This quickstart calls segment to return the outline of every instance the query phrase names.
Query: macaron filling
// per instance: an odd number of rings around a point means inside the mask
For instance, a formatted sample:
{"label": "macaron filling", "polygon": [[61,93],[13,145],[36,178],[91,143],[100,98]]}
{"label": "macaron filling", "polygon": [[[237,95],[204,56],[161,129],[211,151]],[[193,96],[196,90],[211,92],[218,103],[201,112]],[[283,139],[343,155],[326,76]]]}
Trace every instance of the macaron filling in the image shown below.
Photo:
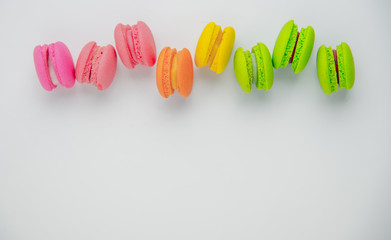
{"label": "macaron filling", "polygon": [[171,67],[171,81],[172,89],[177,89],[177,54],[175,54],[175,57],[174,55]]}
{"label": "macaron filling", "polygon": [[252,67],[253,77],[253,84],[256,85],[257,85],[258,71],[258,69],[256,57],[254,52],[251,52]]}
{"label": "macaron filling", "polygon": [[91,74],[92,64],[95,54],[96,55],[98,48],[97,44],[94,43],[94,44],[88,56],[87,61],[84,67],[83,73],[81,81],[83,83],[90,83],[90,78]]}
{"label": "macaron filling", "polygon": [[340,74],[342,71],[341,66],[343,66],[339,64],[340,60],[340,54],[339,56],[338,45],[337,50],[330,47],[327,49],[328,53],[328,57],[330,73],[330,78],[331,92],[334,92],[338,90],[338,88],[345,88],[345,87],[340,80]]}
{"label": "macaron filling", "polygon": [[291,63],[292,64],[295,54],[299,38],[300,34],[300,32],[297,32],[297,35],[295,44],[293,52],[291,57],[289,61],[289,63]]}
{"label": "macaron filling", "polygon": [[53,85],[57,86],[59,85],[59,81],[51,60],[49,57],[48,62],[48,69],[50,77],[50,79]]}
{"label": "macaron filling", "polygon": [[103,53],[103,51],[105,47],[101,47],[94,44],[93,48],[91,50],[83,72],[82,83],[91,83],[99,88],[97,84],[97,74],[99,67],[99,62]]}
{"label": "macaron filling", "polygon": [[94,85],[100,90],[102,90],[100,85],[98,84],[97,83],[97,75],[99,68],[100,64],[99,63],[103,54],[103,51],[105,47],[98,47],[98,48],[93,59],[91,69],[90,78],[90,82]]}
{"label": "macaron filling", "polygon": [[45,54],[48,56],[47,61],[48,65],[48,69],[50,78],[50,80],[54,86],[58,86],[59,85],[61,80],[59,75],[57,74],[58,72],[57,63],[56,65],[55,57],[54,44],[52,43],[46,48],[45,48],[48,53],[49,54]]}
{"label": "macaron filling", "polygon": [[337,54],[337,50],[333,49],[334,60],[335,64],[336,72],[337,80],[338,86],[339,84],[339,72],[338,65]]}
{"label": "macaron filling", "polygon": [[328,66],[330,83],[330,88],[331,92],[334,92],[338,90],[338,84],[336,66],[335,61],[335,57],[333,51],[334,50],[330,47],[326,48],[326,53]]}
{"label": "macaron filling", "polygon": [[217,53],[219,47],[222,41],[224,33],[218,25],[217,37],[215,39],[214,43],[212,45],[208,59],[208,66],[212,66],[213,63]]}

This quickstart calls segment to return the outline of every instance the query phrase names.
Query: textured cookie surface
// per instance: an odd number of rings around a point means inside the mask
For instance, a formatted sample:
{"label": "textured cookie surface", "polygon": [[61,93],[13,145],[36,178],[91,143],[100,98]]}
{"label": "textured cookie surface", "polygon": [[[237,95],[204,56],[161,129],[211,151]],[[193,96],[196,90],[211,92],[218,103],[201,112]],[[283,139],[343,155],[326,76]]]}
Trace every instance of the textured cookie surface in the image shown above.
{"label": "textured cookie surface", "polygon": [[251,54],[247,51],[247,53],[244,51],[242,47],[241,47],[236,50],[234,57],[234,71],[237,79],[240,86],[244,92],[249,93],[251,92],[253,77]]}
{"label": "textured cookie surface", "polygon": [[288,64],[293,52],[295,45],[297,37],[298,28],[296,24],[295,25],[293,20],[289,20],[283,27],[279,34],[274,47],[272,61],[273,59],[273,66],[277,69],[281,67],[286,67]]}
{"label": "textured cookie surface", "polygon": [[193,63],[191,55],[188,49],[185,48],[177,53],[177,81],[178,85],[177,89],[179,94],[180,94],[184,97],[188,97],[190,94],[192,90],[193,84]]}
{"label": "textured cookie surface", "polygon": [[312,53],[313,48],[315,40],[315,34],[314,30],[310,25],[309,27],[301,29],[299,38],[297,42],[296,48],[292,64],[292,66],[291,66],[295,73],[298,73],[302,71],[306,66],[309,60]]}
{"label": "textured cookie surface", "polygon": [[175,56],[177,52],[175,48],[173,50],[169,47],[165,47],[160,53],[158,59],[156,73],[156,81],[159,92],[164,98],[167,98],[174,93],[174,90],[171,84],[171,75],[172,71],[171,70],[174,57]]}

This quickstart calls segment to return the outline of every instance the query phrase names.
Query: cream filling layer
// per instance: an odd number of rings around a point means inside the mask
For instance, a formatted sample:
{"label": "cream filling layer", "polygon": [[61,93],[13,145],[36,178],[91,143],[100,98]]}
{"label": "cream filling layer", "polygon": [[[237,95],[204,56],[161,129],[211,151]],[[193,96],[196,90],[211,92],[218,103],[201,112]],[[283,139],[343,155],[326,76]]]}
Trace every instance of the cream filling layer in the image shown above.
{"label": "cream filling layer", "polygon": [[208,66],[212,66],[218,50],[223,38],[224,32],[220,29],[218,33],[217,37],[214,43],[210,53],[208,57],[208,61],[207,62]]}
{"label": "cream filling layer", "polygon": [[179,54],[176,54],[173,58],[173,60],[171,68],[171,84],[173,89],[177,89],[178,88],[177,83],[177,55]]}
{"label": "cream filling layer", "polygon": [[55,86],[58,86],[59,85],[59,81],[54,69],[52,62],[49,56],[48,61],[48,67],[50,78],[52,82]]}
{"label": "cream filling layer", "polygon": [[256,58],[255,53],[251,52],[252,65],[253,73],[253,85],[256,85],[258,76],[258,70]]}

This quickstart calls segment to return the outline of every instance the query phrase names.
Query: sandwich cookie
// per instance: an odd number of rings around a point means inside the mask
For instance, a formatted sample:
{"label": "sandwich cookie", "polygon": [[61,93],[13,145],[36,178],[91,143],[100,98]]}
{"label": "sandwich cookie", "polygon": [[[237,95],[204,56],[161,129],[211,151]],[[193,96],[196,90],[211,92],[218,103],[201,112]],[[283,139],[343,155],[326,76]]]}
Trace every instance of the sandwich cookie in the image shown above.
{"label": "sandwich cookie", "polygon": [[69,50],[65,44],[61,42],[57,42],[48,45],[36,46],[33,53],[34,61],[37,74],[40,82],[43,88],[48,91],[52,91],[54,89],[59,85],[69,88],[73,87],[75,83],[75,69],[73,60],[71,54]]}
{"label": "sandwich cookie", "polygon": [[210,66],[210,69],[218,74],[224,71],[227,65],[231,55],[234,43],[235,37],[235,30],[231,27],[226,27],[222,32],[221,26],[217,25],[213,22],[207,24],[202,33],[199,39],[196,49],[195,56],[194,60],[197,67]]}
{"label": "sandwich cookie", "polygon": [[249,50],[245,51],[241,47],[236,50],[234,58],[234,69],[236,77],[243,91],[247,93],[250,93],[253,83],[259,89],[263,89],[267,91],[272,87],[274,75],[271,57],[270,53],[267,47],[263,43],[259,43],[253,47],[251,52],[251,54]]}
{"label": "sandwich cookie", "polygon": [[80,54],[77,61],[76,68],[76,80],[81,83],[87,83],[92,84],[100,90],[104,90],[108,88],[111,84],[115,75],[117,63],[117,59],[116,54],[114,47],[110,44],[102,47],[97,45],[96,42],[92,41],[85,45]]}
{"label": "sandwich cookie", "polygon": [[320,84],[322,89],[326,94],[330,94],[333,92],[338,91],[339,88],[344,88],[350,90],[354,86],[355,78],[355,66],[353,57],[352,52],[348,44],[344,42],[337,46],[337,49],[333,49],[324,45],[319,48],[317,55],[317,72]]}
{"label": "sandwich cookie", "polygon": [[302,28],[300,32],[298,32],[298,27],[292,19],[285,24],[280,32],[278,37],[273,51],[273,55],[272,59],[274,68],[277,69],[282,67],[284,68],[290,63],[294,73],[298,73],[302,71],[306,66],[308,62],[311,55],[314,44],[315,38],[315,34],[314,30],[310,25],[306,28]]}
{"label": "sandwich cookie", "polygon": [[120,58],[122,62],[127,68],[132,69],[139,64],[151,67],[155,64],[156,60],[156,48],[154,38],[150,29],[147,24],[139,20],[134,26],[124,25],[120,23],[116,26],[114,33],[115,42],[117,51]]}
{"label": "sandwich cookie", "polygon": [[184,48],[184,49],[178,52],[175,48],[165,47],[160,53],[157,64],[156,76],[157,86],[159,92],[164,98],[168,98],[169,96],[173,94],[175,89],[185,98],[189,96],[192,90],[193,82],[193,64],[191,55],[188,49]]}

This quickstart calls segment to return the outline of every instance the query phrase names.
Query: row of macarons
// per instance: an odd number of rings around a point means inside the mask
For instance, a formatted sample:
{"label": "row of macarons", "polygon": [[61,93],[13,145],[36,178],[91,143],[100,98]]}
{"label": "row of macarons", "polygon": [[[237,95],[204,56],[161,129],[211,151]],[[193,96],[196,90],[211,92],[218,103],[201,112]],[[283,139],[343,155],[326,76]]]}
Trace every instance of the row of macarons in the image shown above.
{"label": "row of macarons", "polygon": [[[112,45],[98,46],[96,42],[90,42],[85,45],[80,53],[75,67],[70,51],[64,43],[58,42],[47,45],[40,45],[34,48],[34,59],[36,71],[42,87],[46,90],[51,91],[59,85],[69,88],[74,87],[75,79],[80,83],[87,83],[92,84],[100,90],[105,90],[110,86],[114,78],[117,66],[117,52],[124,66],[129,69],[134,69],[138,64],[150,67],[154,66],[156,62],[156,46],[152,32],[146,23],[140,21],[133,25],[118,24],[114,31],[116,50]],[[267,91],[271,89],[274,79],[274,69],[285,68],[290,64],[295,73],[299,73],[304,70],[311,56],[315,40],[315,33],[313,28],[309,26],[298,31],[298,27],[292,19],[284,25],[277,38],[272,56],[264,43],[258,43],[249,51],[240,47],[236,51],[234,57],[234,71],[239,84],[244,92],[250,93],[252,86]],[[192,91],[193,83],[193,62],[191,54],[187,48],[178,51],[174,48],[166,47],[161,50],[157,60],[156,75],[156,83],[160,94],[166,98],[173,94],[177,90],[183,97],[188,97]],[[347,43],[343,42],[334,49],[322,45],[319,49],[317,55],[317,72],[321,87],[326,94],[330,94],[341,88],[352,89],[355,79],[355,68],[351,49]],[[231,27],[223,28],[211,21],[204,29],[198,41],[194,58],[195,66],[200,67],[209,66],[211,70],[219,74],[225,70],[231,56],[235,39],[235,30]]]}

